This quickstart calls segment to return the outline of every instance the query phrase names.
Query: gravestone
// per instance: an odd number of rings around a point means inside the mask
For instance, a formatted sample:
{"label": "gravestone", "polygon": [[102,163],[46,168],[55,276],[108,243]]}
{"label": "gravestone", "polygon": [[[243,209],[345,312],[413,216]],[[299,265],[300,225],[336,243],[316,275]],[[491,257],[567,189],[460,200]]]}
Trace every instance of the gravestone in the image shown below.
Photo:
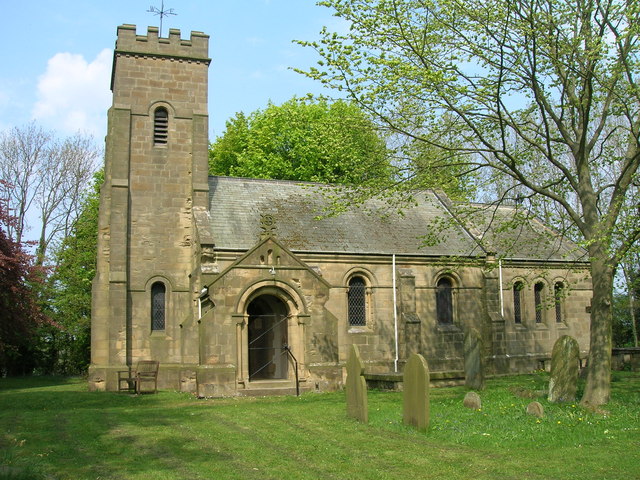
{"label": "gravestone", "polygon": [[481,399],[479,395],[475,392],[468,392],[465,396],[463,400],[463,405],[468,408],[472,409],[477,410],[481,409]]}
{"label": "gravestone", "polygon": [[537,416],[535,417],[542,418],[544,415],[544,409],[542,405],[538,402],[537,401],[533,401],[528,404],[526,409],[526,413],[530,415]]}
{"label": "gravestone", "polygon": [[430,420],[430,408],[429,399],[430,377],[427,363],[423,356],[419,354],[413,354],[409,359],[406,364],[403,375],[403,420],[404,424],[414,426],[421,431],[427,431]]}
{"label": "gravestone", "polygon": [[366,380],[363,375],[364,369],[359,353],[358,347],[354,344],[351,348],[347,364],[346,396],[347,398],[347,412],[348,416],[352,417],[363,423],[368,423],[368,410]]}
{"label": "gravestone", "polygon": [[566,402],[574,402],[576,397],[577,385],[579,370],[579,347],[577,341],[568,335],[563,335],[555,343],[552,351],[551,368],[549,387],[548,400],[555,403]]}
{"label": "gravestone", "polygon": [[482,357],[483,346],[481,337],[476,329],[471,328],[466,331],[464,338],[464,358],[465,380],[465,387],[476,390],[483,390],[485,385]]}

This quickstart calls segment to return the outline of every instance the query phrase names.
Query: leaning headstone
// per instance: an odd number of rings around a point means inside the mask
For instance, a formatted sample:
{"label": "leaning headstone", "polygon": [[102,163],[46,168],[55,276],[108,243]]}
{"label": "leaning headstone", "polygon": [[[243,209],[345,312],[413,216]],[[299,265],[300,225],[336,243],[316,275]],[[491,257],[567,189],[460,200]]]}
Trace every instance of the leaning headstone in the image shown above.
{"label": "leaning headstone", "polygon": [[476,390],[483,390],[485,385],[484,374],[482,360],[482,353],[483,347],[481,337],[476,329],[471,328],[466,331],[464,339],[464,357],[465,379],[465,387]]}
{"label": "leaning headstone", "polygon": [[479,395],[475,392],[468,392],[465,396],[463,400],[463,406],[472,409],[477,410],[481,409],[482,404],[481,403],[481,399]]}
{"label": "leaning headstone", "polygon": [[577,341],[568,335],[563,335],[555,343],[552,351],[551,368],[549,387],[548,400],[555,403],[564,402],[574,402],[576,397],[577,385],[579,370],[579,347]]}
{"label": "leaning headstone", "polygon": [[533,401],[528,404],[526,409],[526,413],[530,415],[537,416],[535,417],[542,418],[544,415],[544,409],[542,405],[538,402],[537,401]]}
{"label": "leaning headstone", "polygon": [[418,354],[413,354],[409,359],[406,364],[403,375],[403,420],[404,424],[414,426],[421,431],[427,431],[430,420],[430,406],[429,399],[430,377],[428,366],[426,361],[422,355]]}
{"label": "leaning headstone", "polygon": [[346,396],[347,398],[347,412],[348,416],[352,417],[363,423],[368,423],[368,410],[366,381],[363,375],[364,369],[359,353],[358,347],[354,344],[351,349],[347,364]]}

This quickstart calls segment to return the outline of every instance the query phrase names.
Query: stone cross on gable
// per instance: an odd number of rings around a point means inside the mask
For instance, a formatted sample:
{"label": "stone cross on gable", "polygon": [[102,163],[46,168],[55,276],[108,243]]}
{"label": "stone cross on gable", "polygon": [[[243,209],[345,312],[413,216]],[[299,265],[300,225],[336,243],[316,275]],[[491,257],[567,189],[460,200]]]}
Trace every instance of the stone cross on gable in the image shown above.
{"label": "stone cross on gable", "polygon": [[261,214],[260,223],[261,228],[260,239],[263,239],[276,236],[276,226],[274,217],[270,214]]}

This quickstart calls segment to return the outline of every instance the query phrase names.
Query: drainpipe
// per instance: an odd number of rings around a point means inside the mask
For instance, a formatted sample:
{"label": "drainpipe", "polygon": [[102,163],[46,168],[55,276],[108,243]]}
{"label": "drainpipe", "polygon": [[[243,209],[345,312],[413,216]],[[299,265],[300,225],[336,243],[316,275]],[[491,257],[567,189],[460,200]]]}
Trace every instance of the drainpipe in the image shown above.
{"label": "drainpipe", "polygon": [[502,267],[502,262],[500,258],[499,261],[499,288],[500,298],[501,314],[503,318],[504,316],[504,304],[503,291],[502,284],[503,286]]}
{"label": "drainpipe", "polygon": [[199,321],[202,317],[202,303],[204,299],[208,296],[208,286],[207,288],[206,286],[201,289],[200,294],[198,300],[198,319]]}
{"label": "drainpipe", "polygon": [[397,373],[398,371],[398,362],[399,358],[398,343],[398,328],[397,309],[396,274],[396,257],[394,253],[392,256],[392,266],[393,300],[394,328],[395,346],[394,372]]}

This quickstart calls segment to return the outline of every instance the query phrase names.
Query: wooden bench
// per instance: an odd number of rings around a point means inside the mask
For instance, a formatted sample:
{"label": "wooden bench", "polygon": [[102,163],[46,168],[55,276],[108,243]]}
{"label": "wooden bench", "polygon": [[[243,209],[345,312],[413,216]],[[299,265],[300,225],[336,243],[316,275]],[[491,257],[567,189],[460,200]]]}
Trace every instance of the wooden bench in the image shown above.
{"label": "wooden bench", "polygon": [[[137,363],[136,369],[118,372],[118,391],[134,391],[138,394],[143,393],[157,393],[157,380],[159,365],[159,361],[149,360],[142,360]],[[142,384],[153,385],[153,388],[144,389]]]}

